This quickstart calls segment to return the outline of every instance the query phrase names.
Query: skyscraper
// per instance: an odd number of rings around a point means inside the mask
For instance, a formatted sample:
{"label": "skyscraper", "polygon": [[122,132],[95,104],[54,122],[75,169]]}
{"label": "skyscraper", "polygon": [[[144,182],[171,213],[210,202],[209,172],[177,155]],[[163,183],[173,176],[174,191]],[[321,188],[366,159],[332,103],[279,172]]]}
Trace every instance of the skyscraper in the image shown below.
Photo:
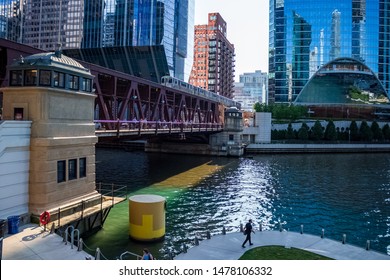
{"label": "skyscraper", "polygon": [[291,75],[292,79],[291,84],[292,88],[289,88],[289,93],[288,101],[291,101],[294,96],[296,88],[302,88],[306,82],[309,78],[310,72],[310,45],[312,40],[311,35],[311,24],[308,23],[305,18],[293,11],[293,35],[292,54]]}
{"label": "skyscraper", "polygon": [[[165,59],[168,69],[169,74],[183,80],[189,78],[193,56],[193,46],[194,0],[60,0],[56,1],[48,0],[27,0],[23,1],[11,0],[0,0],[0,37],[45,50],[54,50],[60,47],[64,50],[74,49],[95,50],[101,48],[123,47],[122,51],[127,47],[155,47],[160,51],[152,54],[150,49],[142,49],[145,56],[159,55],[158,60]],[[117,70],[132,68],[119,66]],[[102,65],[109,67],[116,65]],[[96,58],[93,62],[99,61]]]}
{"label": "skyscraper", "polygon": [[254,73],[244,73],[239,76],[239,83],[235,83],[235,87],[233,100],[241,103],[241,109],[245,111],[254,111],[254,105],[258,102],[264,104],[268,104],[267,95],[267,87],[268,75],[260,70],[256,70]]}
{"label": "skyscraper", "polygon": [[314,71],[333,60],[342,57],[356,59],[368,67],[376,74],[388,93],[390,89],[390,27],[389,23],[390,13],[390,0],[342,0],[334,2],[323,0],[314,1],[308,0],[270,0],[269,35],[269,102],[293,102],[311,77]]}
{"label": "skyscraper", "polygon": [[21,4],[19,0],[0,0],[0,37],[10,39],[8,40],[16,41],[20,40],[22,34],[21,25],[22,16],[21,11],[22,7],[19,5]]}
{"label": "skyscraper", "polygon": [[341,25],[340,18],[340,11],[339,13],[337,9],[333,11],[332,16],[331,40],[330,60],[334,60],[336,58],[340,56],[340,46],[341,42],[340,29]]}
{"label": "skyscraper", "polygon": [[208,24],[195,26],[194,55],[193,65],[190,78],[189,83],[194,85],[230,98],[233,96],[234,82],[234,62],[235,60],[234,45],[229,42],[227,38],[227,24],[219,13],[208,13]]}
{"label": "skyscraper", "polygon": [[19,2],[25,4],[21,7],[20,22],[21,31],[20,36],[17,41],[24,44],[37,48],[45,50],[54,50],[60,47],[65,48],[79,48],[83,35],[83,22],[84,0],[61,0],[57,1],[43,0],[27,0],[24,2]]}

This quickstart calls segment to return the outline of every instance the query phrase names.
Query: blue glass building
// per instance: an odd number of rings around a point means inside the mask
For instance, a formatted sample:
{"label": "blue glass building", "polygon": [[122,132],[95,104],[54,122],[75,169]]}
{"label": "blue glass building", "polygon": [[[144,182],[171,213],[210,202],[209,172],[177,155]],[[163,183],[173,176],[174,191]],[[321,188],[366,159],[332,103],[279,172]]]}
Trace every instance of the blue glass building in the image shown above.
{"label": "blue glass building", "polygon": [[[91,53],[95,53],[95,57],[103,54],[95,49],[98,48],[123,47],[156,47],[147,51],[158,60],[166,60],[167,69],[163,70],[165,63],[157,62],[161,67],[148,71],[155,73],[156,78],[167,74],[183,80],[188,79],[192,64],[194,21],[194,0],[85,0],[90,3],[85,6],[83,30],[84,34],[81,44],[82,53],[75,56],[79,58],[92,58]],[[138,51],[123,48],[122,53],[130,55]],[[131,67],[118,65],[113,69],[117,70],[130,69]],[[140,75],[147,78],[154,76],[144,73]],[[140,71],[134,71],[129,74],[139,75]],[[111,53],[111,48],[102,53]],[[120,63],[126,60],[123,56]],[[103,65],[112,68],[110,65]],[[72,55],[72,51],[67,54]]]}
{"label": "blue glass building", "polygon": [[[187,81],[191,70],[193,55],[194,11],[194,0],[60,0],[56,1],[48,0],[26,0],[22,2],[15,0],[0,0],[0,37],[44,50],[53,51],[60,46],[64,51],[68,50],[67,55],[94,63],[107,62],[102,65],[135,75],[158,80],[159,76],[168,74]],[[130,61],[143,60],[148,61],[136,69],[130,65]],[[100,57],[105,55],[115,53],[115,57]],[[109,59],[114,59],[114,63],[107,63]],[[154,64],[160,67],[150,67]]]}
{"label": "blue glass building", "polygon": [[[270,0],[269,35],[269,102],[294,102],[303,89],[316,72],[326,65],[333,65],[339,67],[340,63],[337,59],[343,57],[343,64],[347,63],[367,69],[366,73],[373,73],[381,84],[380,88],[384,88],[388,97],[390,90],[390,0],[341,0],[337,1],[317,0]],[[314,88],[314,82],[310,87],[306,87],[306,91]],[[328,64],[333,61],[338,63]],[[329,81],[333,79],[321,79]],[[325,72],[330,74],[332,71]]]}

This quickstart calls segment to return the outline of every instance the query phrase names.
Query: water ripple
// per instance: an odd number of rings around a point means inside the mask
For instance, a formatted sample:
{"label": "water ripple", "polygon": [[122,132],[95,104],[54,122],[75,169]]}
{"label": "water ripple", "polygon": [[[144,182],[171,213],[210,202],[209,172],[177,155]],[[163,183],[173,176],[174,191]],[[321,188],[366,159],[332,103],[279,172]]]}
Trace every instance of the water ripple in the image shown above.
{"label": "water ripple", "polygon": [[[371,240],[371,248],[385,253],[390,250],[390,168],[388,156],[380,154],[297,155],[267,155],[255,156],[251,159],[216,158],[210,163],[208,157],[161,155],[138,153],[125,153],[110,150],[96,153],[99,161],[96,165],[98,181],[128,184],[136,192],[156,193],[165,196],[168,202],[165,240],[149,245],[162,258],[166,258],[169,251],[179,252],[182,244],[192,244],[195,237],[204,238],[207,231],[213,234],[220,234],[224,225],[228,232],[238,231],[241,223],[245,223],[249,218],[253,219],[256,229],[261,225],[264,230],[277,229],[281,226],[286,229],[298,232],[303,224],[305,232],[320,235],[323,228],[327,237],[340,241],[342,234],[347,234],[347,241],[364,248],[366,240]],[[106,255],[111,255],[105,249],[110,250],[113,256],[126,250],[141,250],[142,245],[132,241],[107,236],[104,232],[113,231],[112,235],[125,236],[122,232],[126,226],[122,223],[127,219],[128,211],[127,207],[115,207],[107,220],[103,230],[86,241],[98,245]],[[206,164],[219,166],[214,172],[206,177],[202,174],[195,174],[205,169],[195,168]],[[174,178],[178,173],[183,186],[158,186],[157,182],[179,182]],[[193,181],[196,177],[205,178],[194,184],[185,183],[186,170],[191,170],[188,180]],[[125,218],[118,219],[118,215]]]}

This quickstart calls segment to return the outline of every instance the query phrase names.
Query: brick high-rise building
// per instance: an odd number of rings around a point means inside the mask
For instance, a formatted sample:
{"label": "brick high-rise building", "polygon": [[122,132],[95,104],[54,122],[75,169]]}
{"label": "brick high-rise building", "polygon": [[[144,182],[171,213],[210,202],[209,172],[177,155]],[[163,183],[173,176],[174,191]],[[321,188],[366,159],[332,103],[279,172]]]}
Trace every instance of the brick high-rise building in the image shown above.
{"label": "brick high-rise building", "polygon": [[226,36],[227,32],[227,25],[226,23],[219,13],[208,13],[208,24],[195,26],[194,51],[194,60],[189,82],[189,83],[194,85],[230,98],[233,98],[234,84],[234,64],[235,60],[234,45],[229,42]]}

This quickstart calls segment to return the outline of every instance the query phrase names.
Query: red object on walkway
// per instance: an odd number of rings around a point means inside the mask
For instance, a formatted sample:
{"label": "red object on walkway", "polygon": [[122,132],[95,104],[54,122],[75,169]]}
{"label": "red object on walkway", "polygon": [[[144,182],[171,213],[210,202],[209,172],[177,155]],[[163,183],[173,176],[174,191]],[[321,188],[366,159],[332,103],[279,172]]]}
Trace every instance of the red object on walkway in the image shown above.
{"label": "red object on walkway", "polygon": [[48,211],[44,211],[40,216],[40,223],[43,225],[45,225],[49,223],[50,221],[50,213]]}

